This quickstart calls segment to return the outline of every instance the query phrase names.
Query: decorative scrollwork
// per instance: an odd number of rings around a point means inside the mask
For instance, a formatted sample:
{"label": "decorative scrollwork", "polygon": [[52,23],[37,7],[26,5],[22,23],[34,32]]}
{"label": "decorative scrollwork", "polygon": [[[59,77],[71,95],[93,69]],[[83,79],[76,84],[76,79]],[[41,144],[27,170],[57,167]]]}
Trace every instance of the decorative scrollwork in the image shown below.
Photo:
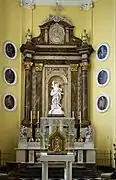
{"label": "decorative scrollwork", "polygon": [[79,64],[72,64],[70,65],[71,71],[78,71]]}
{"label": "decorative scrollwork", "polygon": [[41,72],[43,69],[43,63],[35,63],[35,68],[36,72],[40,72],[39,71]]}
{"label": "decorative scrollwork", "polygon": [[88,69],[90,66],[88,62],[84,62],[79,65],[82,67],[82,70],[88,70]]}
{"label": "decorative scrollwork", "polygon": [[26,70],[30,70],[32,65],[33,65],[33,62],[29,62],[25,61],[24,64],[25,71]]}

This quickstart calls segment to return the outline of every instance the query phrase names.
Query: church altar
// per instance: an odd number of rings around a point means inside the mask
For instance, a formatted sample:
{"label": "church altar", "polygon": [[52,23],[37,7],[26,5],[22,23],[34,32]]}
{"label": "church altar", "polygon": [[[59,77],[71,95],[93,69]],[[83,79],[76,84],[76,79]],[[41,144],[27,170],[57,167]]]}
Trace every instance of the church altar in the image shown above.
{"label": "church altar", "polygon": [[[49,161],[59,161],[58,158],[62,157],[60,161],[67,161],[71,164],[95,164],[96,162],[96,150],[94,146],[94,131],[89,118],[88,117],[88,81],[90,62],[89,58],[93,50],[92,46],[88,43],[88,35],[85,29],[80,38],[75,37],[73,31],[74,31],[74,27],[71,21],[65,17],[58,15],[50,15],[40,26],[40,34],[36,37],[32,37],[31,31],[28,29],[26,42],[21,46],[20,50],[24,57],[23,59],[23,63],[25,71],[25,93],[24,116],[20,126],[20,130],[18,146],[16,149],[16,163],[42,163],[44,170],[48,167]],[[66,172],[70,171],[69,179],[71,180],[72,174],[72,165],[69,168],[66,164],[67,168]],[[43,179],[48,179],[47,172],[45,178],[43,174]],[[69,154],[71,154],[72,159],[69,158]],[[47,161],[47,166],[45,165],[45,161]],[[55,156],[55,160],[51,158]]]}

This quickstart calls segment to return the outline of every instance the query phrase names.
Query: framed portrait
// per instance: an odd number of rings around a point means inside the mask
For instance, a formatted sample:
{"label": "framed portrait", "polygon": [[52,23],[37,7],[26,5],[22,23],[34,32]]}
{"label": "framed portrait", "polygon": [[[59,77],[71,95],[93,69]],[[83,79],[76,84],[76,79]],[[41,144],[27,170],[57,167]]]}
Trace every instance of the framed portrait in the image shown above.
{"label": "framed portrait", "polygon": [[9,41],[6,41],[3,45],[3,49],[4,53],[7,58],[12,60],[16,58],[17,56],[17,48],[15,44]]}
{"label": "framed portrait", "polygon": [[97,97],[96,102],[96,108],[98,112],[102,112],[102,113],[107,111],[109,109],[110,105],[110,101],[109,96],[105,95],[106,94],[101,94],[101,95]]}
{"label": "framed portrait", "polygon": [[99,86],[102,87],[106,86],[109,82],[110,78],[110,76],[109,78],[110,74],[108,70],[106,69],[101,69],[96,75],[96,81]]}
{"label": "framed portrait", "polygon": [[13,68],[9,67],[5,67],[3,71],[3,74],[4,80],[7,84],[12,85],[16,84],[17,80],[17,74],[15,70]]}
{"label": "framed portrait", "polygon": [[109,54],[109,45],[106,43],[102,43],[104,44],[100,44],[97,48],[96,52],[96,56],[97,60],[102,61],[104,61],[108,58]]}
{"label": "framed portrait", "polygon": [[15,96],[10,93],[6,93],[3,97],[3,106],[5,110],[10,111],[14,111],[15,110],[17,105],[16,102],[16,98],[14,97]]}

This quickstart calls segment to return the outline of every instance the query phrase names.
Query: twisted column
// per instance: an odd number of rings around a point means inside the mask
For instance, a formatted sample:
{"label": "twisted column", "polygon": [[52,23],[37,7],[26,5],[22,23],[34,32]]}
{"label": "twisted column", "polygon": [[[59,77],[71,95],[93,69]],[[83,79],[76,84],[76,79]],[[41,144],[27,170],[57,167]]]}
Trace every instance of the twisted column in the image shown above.
{"label": "twisted column", "polygon": [[82,73],[82,124],[84,124],[85,125],[88,121],[88,70],[89,66],[88,62],[83,62],[79,65],[81,65]]}
{"label": "twisted column", "polygon": [[31,62],[26,62],[28,61],[24,62],[25,74],[25,115],[24,122],[27,126],[29,124],[29,120],[32,118],[30,118],[31,104],[31,67],[33,63]]}

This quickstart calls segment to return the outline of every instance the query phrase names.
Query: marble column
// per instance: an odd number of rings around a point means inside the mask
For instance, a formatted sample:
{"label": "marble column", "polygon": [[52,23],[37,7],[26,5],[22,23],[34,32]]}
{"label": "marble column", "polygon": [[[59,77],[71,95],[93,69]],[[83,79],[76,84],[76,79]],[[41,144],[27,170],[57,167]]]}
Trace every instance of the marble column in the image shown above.
{"label": "marble column", "polygon": [[36,77],[36,108],[38,112],[39,110],[40,118],[42,115],[42,76],[43,64],[41,63],[35,63]]}
{"label": "marble column", "polygon": [[36,70],[34,64],[32,67],[32,118],[35,125],[36,123],[37,116],[36,107]]}
{"label": "marble column", "polygon": [[87,122],[88,124],[88,73],[89,63],[87,62],[83,62],[81,63],[82,73],[82,124],[85,125],[86,125]]}
{"label": "marble column", "polygon": [[[72,64],[70,65],[71,71],[71,111],[74,112],[75,121],[79,120],[78,119],[78,77],[77,79],[78,75],[78,70],[79,64]],[[78,123],[76,122],[75,122],[76,124]]]}
{"label": "marble column", "polygon": [[78,93],[77,91],[78,99],[77,103],[78,113],[78,120],[80,120],[80,115],[82,104],[82,77],[81,72],[82,74],[81,69],[81,67],[79,67],[77,79],[78,83],[77,88],[78,86]]}
{"label": "marble column", "polygon": [[31,118],[30,119],[31,104],[31,67],[33,63],[31,62],[26,61],[24,62],[25,74],[25,114],[24,123],[27,125],[29,125],[29,121]]}

